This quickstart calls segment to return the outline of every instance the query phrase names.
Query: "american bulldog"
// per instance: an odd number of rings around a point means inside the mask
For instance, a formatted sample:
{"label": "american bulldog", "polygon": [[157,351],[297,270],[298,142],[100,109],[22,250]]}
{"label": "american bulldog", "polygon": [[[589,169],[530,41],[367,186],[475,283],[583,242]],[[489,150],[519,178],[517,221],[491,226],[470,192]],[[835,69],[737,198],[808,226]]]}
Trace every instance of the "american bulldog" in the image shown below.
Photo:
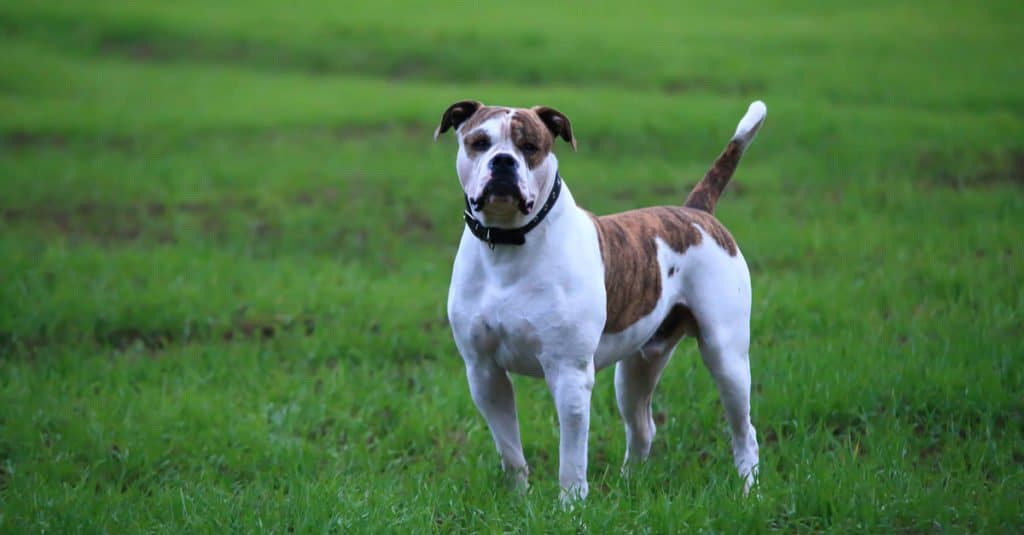
{"label": "american bulldog", "polygon": [[719,391],[731,433],[733,460],[747,491],[755,481],[759,455],[755,431],[750,419],[750,343],[751,285],[747,264],[732,235],[713,215],[718,200],[744,152],[765,120],[767,107],[760,101],[752,103],[723,152],[681,205],[651,207],[598,217],[579,207],[561,176],[553,147],[558,137],[577,148],[569,118],[551,107],[516,108],[485,105],[469,99],[446,108],[434,137],[454,128],[458,142],[456,169],[466,200],[465,228],[455,260],[448,298],[448,314],[455,342],[464,362],[472,398],[488,424],[506,473],[522,488],[527,484],[528,468],[522,449],[510,372],[545,379],[554,399],[560,428],[559,475],[563,501],[587,496],[587,447],[591,394],[596,371],[615,364],[616,399],[626,432],[625,466],[647,458],[656,431],[650,403],[660,375],[683,336],[693,337]]}

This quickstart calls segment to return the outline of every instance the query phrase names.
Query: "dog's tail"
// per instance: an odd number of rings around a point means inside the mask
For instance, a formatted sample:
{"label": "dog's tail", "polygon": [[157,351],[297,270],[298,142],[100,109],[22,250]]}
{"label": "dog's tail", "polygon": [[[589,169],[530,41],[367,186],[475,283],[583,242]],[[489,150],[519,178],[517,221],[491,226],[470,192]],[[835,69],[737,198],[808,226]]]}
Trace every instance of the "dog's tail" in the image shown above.
{"label": "dog's tail", "polygon": [[749,146],[759,129],[765,121],[767,110],[765,104],[761,101],[755,101],[749,107],[748,111],[740,121],[735,134],[724,150],[718,157],[702,179],[689,194],[685,202],[684,206],[701,210],[713,214],[717,201],[733,174],[745,149]]}

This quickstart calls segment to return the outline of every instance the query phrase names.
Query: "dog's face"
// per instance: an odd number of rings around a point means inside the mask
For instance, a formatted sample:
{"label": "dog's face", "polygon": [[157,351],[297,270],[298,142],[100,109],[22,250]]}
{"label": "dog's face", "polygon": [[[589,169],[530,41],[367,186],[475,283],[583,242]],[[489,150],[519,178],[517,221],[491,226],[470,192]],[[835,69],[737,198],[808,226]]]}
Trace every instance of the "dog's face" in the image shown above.
{"label": "dog's face", "polygon": [[435,138],[452,127],[456,130],[459,146],[456,167],[461,184],[474,210],[481,212],[486,220],[493,222],[513,222],[518,214],[527,215],[535,208],[541,191],[555,175],[558,163],[551,151],[555,138],[560,137],[576,147],[569,120],[565,115],[551,108],[539,106],[527,109],[486,106],[477,101],[460,101],[450,106],[445,112],[435,133]]}

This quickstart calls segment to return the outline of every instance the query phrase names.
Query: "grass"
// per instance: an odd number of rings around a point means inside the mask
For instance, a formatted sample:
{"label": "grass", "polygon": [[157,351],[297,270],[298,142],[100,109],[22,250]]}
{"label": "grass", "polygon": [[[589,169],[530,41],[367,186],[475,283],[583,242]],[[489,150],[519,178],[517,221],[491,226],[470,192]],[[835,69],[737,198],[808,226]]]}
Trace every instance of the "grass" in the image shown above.
{"label": "grass", "polygon": [[[1024,223],[1024,70],[1016,53],[1024,11],[1017,3],[807,2],[627,6],[432,4],[380,1],[368,6],[306,2],[100,2],[0,2],[0,407],[0,532],[604,532],[1015,532],[1024,528],[1024,392],[1020,229]],[[571,117],[581,151],[559,150],[563,174],[579,202],[599,213],[680,201],[723,145],[751,99],[765,99],[771,116],[719,206],[718,215],[738,239],[754,276],[754,417],[762,442],[761,498],[741,499],[716,392],[693,347],[681,346],[655,397],[660,430],[651,461],[628,479],[617,472],[625,444],[609,374],[598,375],[590,437],[591,495],[585,506],[565,512],[557,504],[557,430],[554,410],[542,381],[516,380],[520,416],[533,487],[522,497],[504,488],[487,427],[472,405],[444,313],[450,265],[462,226],[451,138],[432,145],[430,135],[445,106],[463,97],[511,105],[551,104]]]}

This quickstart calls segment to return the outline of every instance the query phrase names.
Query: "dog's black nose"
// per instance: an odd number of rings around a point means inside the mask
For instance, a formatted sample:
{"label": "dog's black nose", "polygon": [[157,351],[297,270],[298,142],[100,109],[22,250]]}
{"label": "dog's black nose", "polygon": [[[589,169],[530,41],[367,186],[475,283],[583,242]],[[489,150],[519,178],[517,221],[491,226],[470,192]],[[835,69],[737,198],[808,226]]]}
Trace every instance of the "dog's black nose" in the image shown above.
{"label": "dog's black nose", "polygon": [[509,154],[502,153],[494,156],[490,163],[490,167],[492,171],[506,171],[515,170],[517,167],[517,163],[514,157]]}

